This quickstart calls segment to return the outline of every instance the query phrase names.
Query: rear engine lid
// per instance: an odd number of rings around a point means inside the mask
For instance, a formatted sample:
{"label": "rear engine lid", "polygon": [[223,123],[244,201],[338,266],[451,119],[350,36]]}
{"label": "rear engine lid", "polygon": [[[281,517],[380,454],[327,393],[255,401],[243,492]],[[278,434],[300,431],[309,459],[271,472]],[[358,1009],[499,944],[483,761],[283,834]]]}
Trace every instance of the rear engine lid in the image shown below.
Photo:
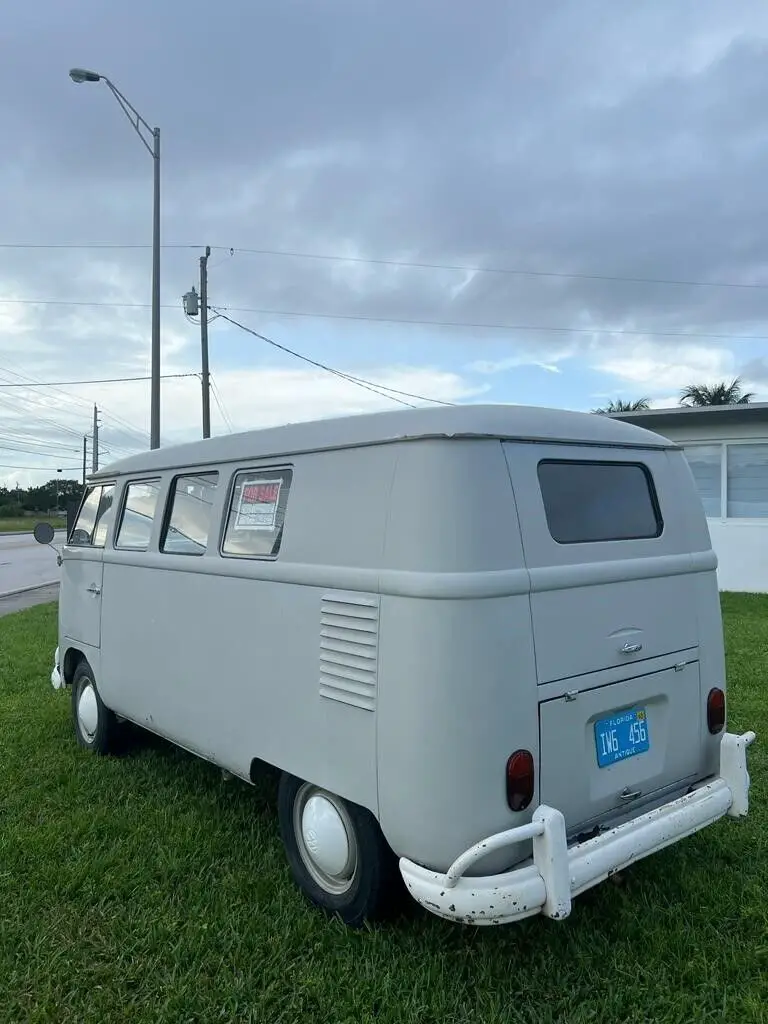
{"label": "rear engine lid", "polygon": [[570,691],[539,703],[540,741],[540,801],[563,812],[570,837],[630,813],[676,790],[682,790],[702,776],[705,764],[699,661],[691,660],[666,669],[592,688]]}

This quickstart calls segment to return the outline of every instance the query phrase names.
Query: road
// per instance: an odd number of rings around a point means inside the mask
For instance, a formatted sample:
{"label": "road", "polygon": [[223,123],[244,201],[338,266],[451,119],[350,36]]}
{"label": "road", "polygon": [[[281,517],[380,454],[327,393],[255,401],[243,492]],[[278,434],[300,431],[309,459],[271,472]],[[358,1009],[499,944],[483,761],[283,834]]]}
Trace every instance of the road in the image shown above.
{"label": "road", "polygon": [[[30,533],[29,535],[0,535],[0,596],[8,593],[58,580],[60,571],[56,561],[56,555],[52,548],[38,544]],[[63,533],[55,537],[55,542],[62,542]]]}

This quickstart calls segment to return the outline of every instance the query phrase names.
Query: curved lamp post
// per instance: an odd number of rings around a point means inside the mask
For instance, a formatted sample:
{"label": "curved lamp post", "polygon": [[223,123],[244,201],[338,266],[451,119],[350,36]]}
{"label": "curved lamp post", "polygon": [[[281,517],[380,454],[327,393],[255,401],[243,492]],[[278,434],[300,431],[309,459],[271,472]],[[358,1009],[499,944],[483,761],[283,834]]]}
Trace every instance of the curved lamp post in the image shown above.
{"label": "curved lamp post", "polygon": [[152,320],[151,343],[151,359],[150,448],[160,448],[160,131],[158,127],[151,127],[110,80],[102,74],[82,68],[72,68],[68,75],[76,84],[103,82],[109,89],[126,115],[143,144],[153,158],[154,174],[153,228],[152,251],[152,292],[151,311]]}

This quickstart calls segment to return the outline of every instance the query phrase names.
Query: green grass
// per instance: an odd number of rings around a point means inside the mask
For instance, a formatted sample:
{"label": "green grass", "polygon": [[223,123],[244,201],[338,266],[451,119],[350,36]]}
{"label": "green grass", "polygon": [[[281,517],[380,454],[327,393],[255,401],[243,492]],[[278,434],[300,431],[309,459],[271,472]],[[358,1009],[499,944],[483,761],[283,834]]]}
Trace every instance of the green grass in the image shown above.
{"label": "green grass", "polygon": [[0,534],[11,532],[27,532],[32,533],[35,525],[38,521],[44,521],[49,522],[57,529],[64,529],[66,526],[66,519],[62,518],[57,518],[41,516],[37,517],[9,518],[8,519],[0,518]]}
{"label": "green grass", "polygon": [[724,595],[732,729],[756,728],[758,740],[751,750],[752,810],[746,821],[725,821],[633,867],[622,887],[605,883],[576,900],[571,918],[558,924],[542,918],[489,930],[457,927],[414,909],[393,925],[353,933],[309,907],[289,879],[277,833],[273,780],[252,788],[238,782],[224,783],[216,769],[159,741],[141,741],[123,757],[100,759],[78,750],[71,734],[68,695],[54,692],[48,682],[55,639],[55,605],[0,619],[0,1023],[170,1022],[267,1022],[496,1024],[500,1022],[641,1022],[762,1021],[768,1019],[768,819],[766,808],[768,602],[766,598]]}

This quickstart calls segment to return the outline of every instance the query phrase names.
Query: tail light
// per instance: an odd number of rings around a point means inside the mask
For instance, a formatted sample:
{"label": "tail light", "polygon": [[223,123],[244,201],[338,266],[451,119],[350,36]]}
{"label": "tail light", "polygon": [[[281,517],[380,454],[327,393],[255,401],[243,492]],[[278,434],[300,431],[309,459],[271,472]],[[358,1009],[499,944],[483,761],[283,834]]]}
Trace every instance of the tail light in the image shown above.
{"label": "tail light", "polygon": [[710,690],[707,699],[707,723],[710,734],[717,734],[722,730],[725,724],[726,713],[725,702],[725,695],[722,689],[718,688],[714,688]]}
{"label": "tail light", "polygon": [[524,810],[530,803],[533,798],[535,779],[533,754],[527,750],[516,750],[508,759],[506,767],[506,781],[507,801],[511,811],[518,812]]}

